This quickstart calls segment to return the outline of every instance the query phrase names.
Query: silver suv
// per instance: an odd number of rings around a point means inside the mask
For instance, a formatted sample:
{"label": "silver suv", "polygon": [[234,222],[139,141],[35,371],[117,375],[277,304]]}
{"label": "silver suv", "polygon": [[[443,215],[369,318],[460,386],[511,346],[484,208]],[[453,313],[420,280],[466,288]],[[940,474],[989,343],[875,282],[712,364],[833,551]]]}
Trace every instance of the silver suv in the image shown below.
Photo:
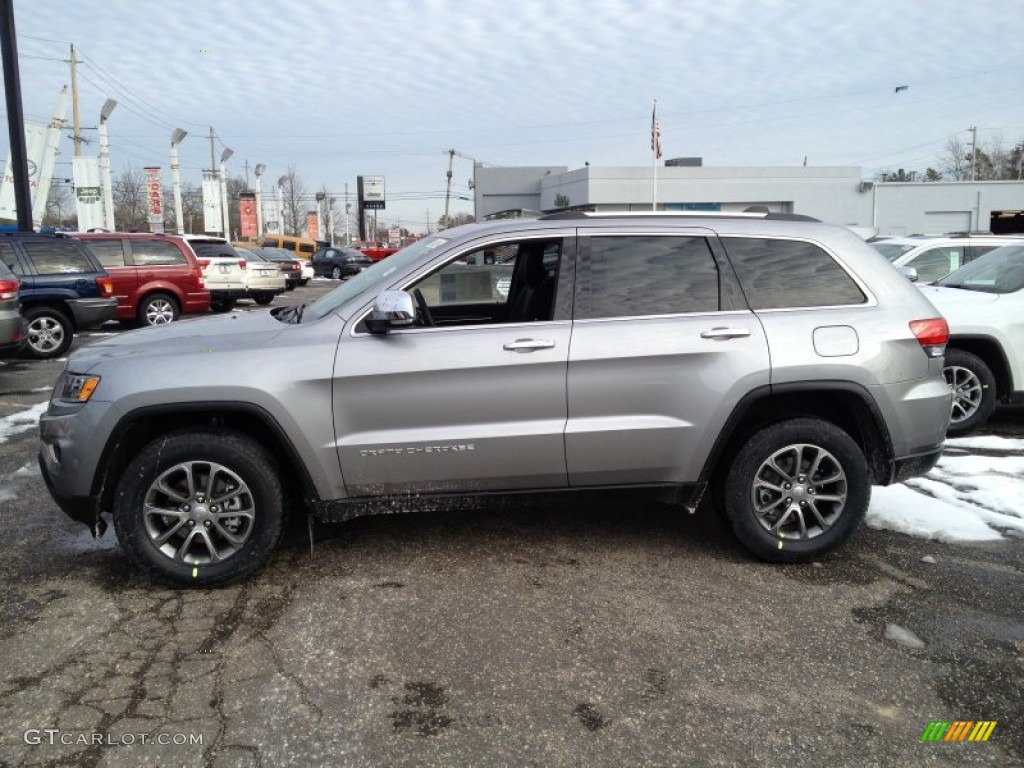
{"label": "silver suv", "polygon": [[365,270],[312,304],[170,325],[103,339],[71,355],[41,422],[40,462],[51,493],[67,514],[101,534],[109,513],[122,546],[138,565],[167,583],[207,586],[245,577],[266,563],[280,540],[286,511],[304,508],[319,520],[343,521],[360,515],[465,504],[502,506],[532,494],[636,489],[666,494],[692,513],[706,489],[743,544],[762,559],[793,562],[820,558],[846,542],[865,514],[872,487],[927,472],[939,458],[952,399],[942,371],[948,327],[925,296],[850,231],[794,215],[598,215],[574,213],[469,225],[429,236]]}

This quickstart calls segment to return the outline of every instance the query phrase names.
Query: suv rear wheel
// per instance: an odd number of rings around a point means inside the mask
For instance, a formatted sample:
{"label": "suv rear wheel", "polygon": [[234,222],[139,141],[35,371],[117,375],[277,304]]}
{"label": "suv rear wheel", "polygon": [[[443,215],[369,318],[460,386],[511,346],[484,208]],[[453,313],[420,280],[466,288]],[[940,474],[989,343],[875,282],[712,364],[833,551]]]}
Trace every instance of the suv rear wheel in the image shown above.
{"label": "suv rear wheel", "polygon": [[951,420],[946,434],[953,436],[965,434],[979,427],[989,419],[995,408],[997,391],[995,378],[987,364],[979,357],[966,351],[955,349],[946,349],[943,371],[946,381],[953,393]]}
{"label": "suv rear wheel", "polygon": [[161,293],[154,293],[144,298],[140,304],[137,311],[138,322],[143,325],[148,326],[166,324],[172,322],[178,318],[179,313],[176,301],[171,296]]}
{"label": "suv rear wheel", "polygon": [[69,318],[61,310],[51,307],[42,306],[25,309],[24,314],[27,325],[27,343],[24,349],[25,356],[37,359],[49,359],[58,357],[65,353],[72,343],[73,335],[73,327]]}
{"label": "suv rear wheel", "polygon": [[798,562],[818,559],[840,547],[848,540],[865,514],[869,503],[871,483],[867,463],[859,446],[848,434],[829,422],[807,418],[798,418],[771,425],[754,434],[739,450],[728,470],[724,495],[725,513],[735,534],[750,551],[764,560],[779,562]]}
{"label": "suv rear wheel", "polygon": [[273,459],[260,444],[241,434],[198,431],[167,435],[150,443],[122,473],[112,513],[118,538],[133,561],[164,583],[194,586],[214,586],[246,577],[265,564],[280,541],[284,523],[283,493]]}

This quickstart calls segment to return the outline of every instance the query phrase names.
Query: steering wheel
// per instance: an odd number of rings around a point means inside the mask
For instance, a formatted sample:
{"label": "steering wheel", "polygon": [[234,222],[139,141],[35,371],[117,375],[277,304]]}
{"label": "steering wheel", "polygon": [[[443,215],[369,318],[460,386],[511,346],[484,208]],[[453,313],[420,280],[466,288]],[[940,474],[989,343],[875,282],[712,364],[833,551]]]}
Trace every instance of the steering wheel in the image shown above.
{"label": "steering wheel", "polygon": [[433,319],[426,301],[420,289],[413,290],[413,295],[420,313],[421,325],[428,327],[435,327],[435,323]]}

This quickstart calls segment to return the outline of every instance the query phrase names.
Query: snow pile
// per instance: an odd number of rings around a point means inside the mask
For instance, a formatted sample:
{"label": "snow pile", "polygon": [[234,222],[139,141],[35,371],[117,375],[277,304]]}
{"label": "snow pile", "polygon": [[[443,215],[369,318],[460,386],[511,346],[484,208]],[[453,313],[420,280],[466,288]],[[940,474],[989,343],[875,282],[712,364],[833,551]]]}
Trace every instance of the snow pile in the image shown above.
{"label": "snow pile", "polygon": [[5,442],[12,435],[28,431],[36,428],[40,417],[47,409],[48,402],[44,401],[31,407],[30,409],[9,415],[0,419],[0,443]]}

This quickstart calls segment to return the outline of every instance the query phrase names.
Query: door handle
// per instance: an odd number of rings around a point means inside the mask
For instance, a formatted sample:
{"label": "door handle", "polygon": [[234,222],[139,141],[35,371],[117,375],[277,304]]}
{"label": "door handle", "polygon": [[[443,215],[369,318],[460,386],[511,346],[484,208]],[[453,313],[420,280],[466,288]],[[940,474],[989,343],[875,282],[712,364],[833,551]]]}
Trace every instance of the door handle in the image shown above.
{"label": "door handle", "polygon": [[531,352],[540,349],[547,349],[555,347],[555,342],[551,340],[535,339],[518,339],[512,342],[505,343],[502,348],[507,351],[526,352]]}
{"label": "door handle", "polygon": [[749,337],[750,333],[749,329],[743,328],[728,328],[720,327],[704,331],[700,333],[701,338],[708,339],[727,339],[743,337]]}

